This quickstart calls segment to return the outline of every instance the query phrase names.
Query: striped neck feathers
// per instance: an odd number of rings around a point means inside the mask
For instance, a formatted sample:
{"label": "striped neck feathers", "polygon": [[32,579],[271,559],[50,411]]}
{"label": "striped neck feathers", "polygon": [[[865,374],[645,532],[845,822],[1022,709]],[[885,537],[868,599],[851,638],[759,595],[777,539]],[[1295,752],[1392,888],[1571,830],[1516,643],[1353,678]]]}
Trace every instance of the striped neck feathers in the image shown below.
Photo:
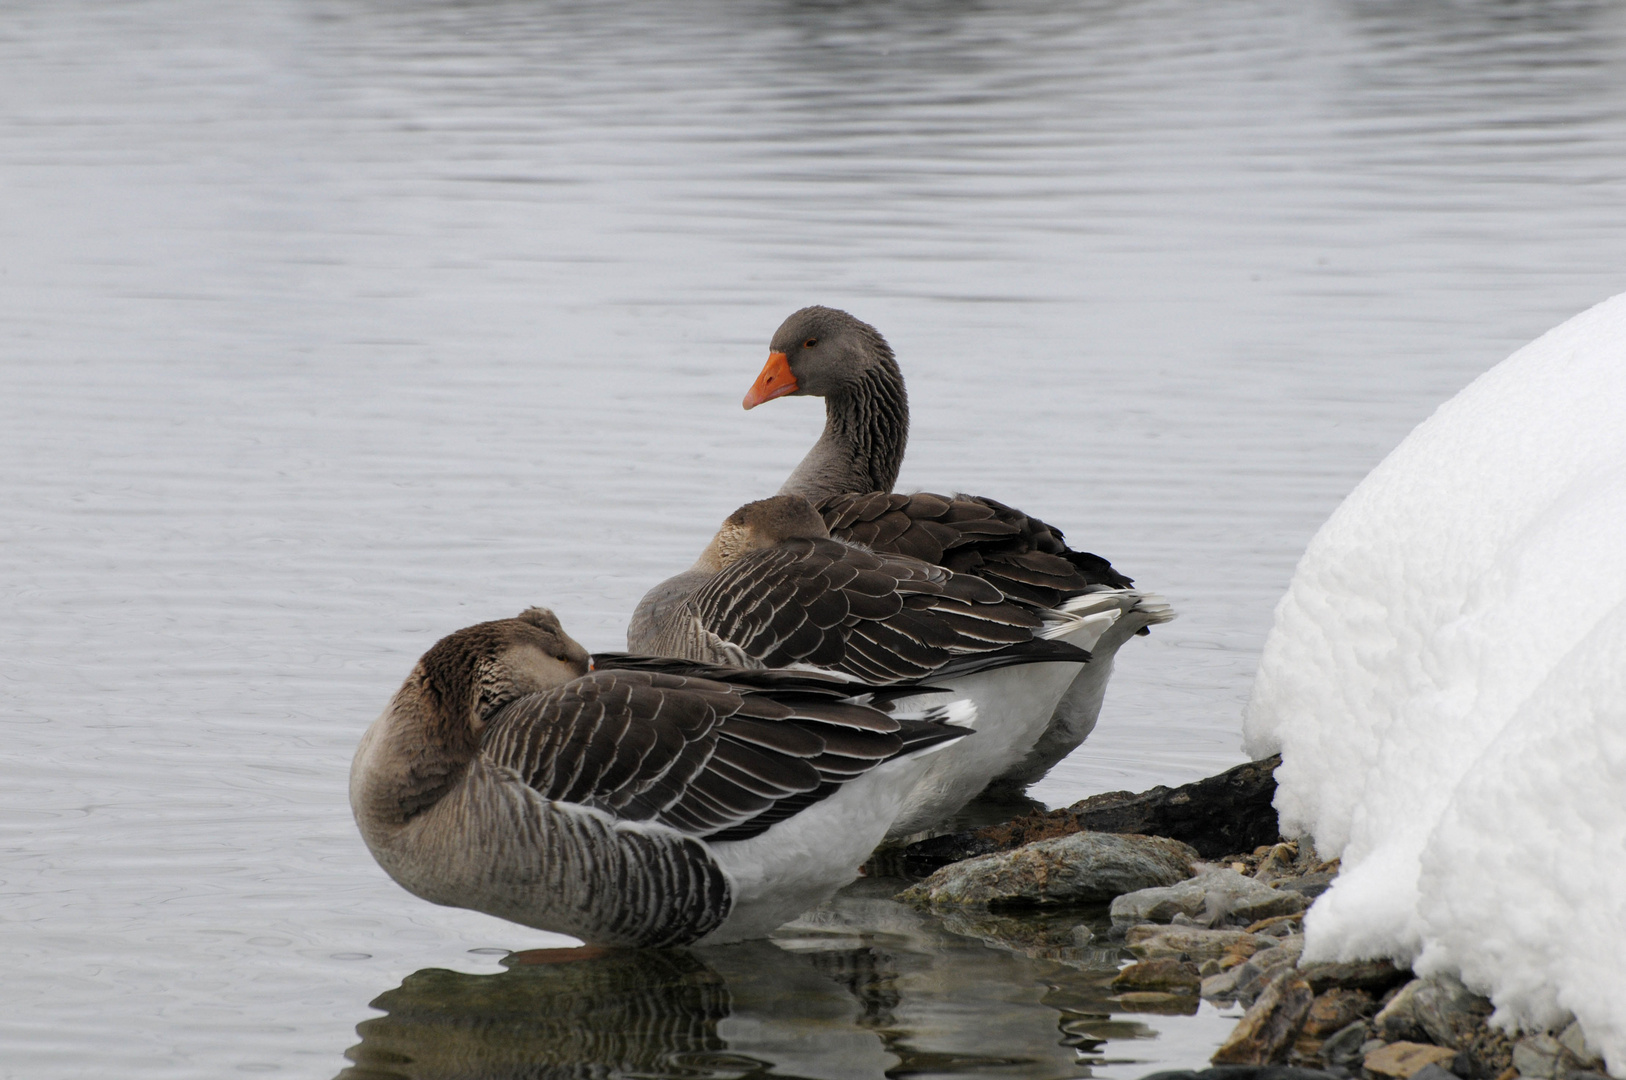
{"label": "striped neck feathers", "polygon": [[780,490],[780,494],[798,494],[814,500],[837,494],[891,491],[895,485],[907,444],[909,421],[907,399],[903,379],[891,351],[885,342],[877,339],[872,350],[873,363],[866,367],[852,385],[826,397],[827,420],[822,436]]}

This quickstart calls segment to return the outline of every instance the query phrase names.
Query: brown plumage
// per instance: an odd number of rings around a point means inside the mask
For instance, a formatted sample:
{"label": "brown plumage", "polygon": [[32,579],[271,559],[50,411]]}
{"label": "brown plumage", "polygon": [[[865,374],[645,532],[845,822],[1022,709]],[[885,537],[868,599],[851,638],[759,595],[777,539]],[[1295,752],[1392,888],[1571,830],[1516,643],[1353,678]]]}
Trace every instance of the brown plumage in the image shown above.
{"label": "brown plumage", "polygon": [[[936,720],[947,711],[897,705],[893,688],[864,686],[817,674],[734,671],[664,660],[642,670],[636,658],[605,658],[604,670],[587,672],[588,656],[544,609],[530,609],[517,618],[484,623],[447,636],[427,652],[358,747],[351,775],[351,803],[364,839],[379,863],[403,887],[432,902],[471,908],[601,945],[666,946],[704,939],[733,940],[765,933],[850,880],[863,856],[879,841],[925,765],[916,755],[965,734]],[[750,842],[779,827],[764,847]]]}

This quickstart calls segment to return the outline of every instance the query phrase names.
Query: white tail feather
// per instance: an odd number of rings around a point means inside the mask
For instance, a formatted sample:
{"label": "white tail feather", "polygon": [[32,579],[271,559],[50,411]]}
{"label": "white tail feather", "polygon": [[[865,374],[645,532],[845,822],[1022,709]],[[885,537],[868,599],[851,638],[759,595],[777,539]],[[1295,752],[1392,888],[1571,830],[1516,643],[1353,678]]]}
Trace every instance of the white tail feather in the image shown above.
{"label": "white tail feather", "polygon": [[1048,639],[1064,639],[1085,649],[1092,648],[1120,617],[1132,617],[1136,627],[1165,622],[1174,618],[1174,611],[1164,598],[1156,594],[1133,589],[1104,589],[1072,597],[1059,607],[1045,612],[1042,636]]}

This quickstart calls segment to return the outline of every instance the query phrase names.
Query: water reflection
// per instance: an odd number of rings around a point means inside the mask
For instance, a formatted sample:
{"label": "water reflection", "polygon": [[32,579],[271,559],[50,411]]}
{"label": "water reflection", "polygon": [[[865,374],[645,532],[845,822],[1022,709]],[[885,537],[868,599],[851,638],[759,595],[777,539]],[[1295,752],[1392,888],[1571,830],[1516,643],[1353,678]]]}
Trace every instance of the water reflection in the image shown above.
{"label": "water reflection", "polygon": [[577,950],[509,956],[499,974],[466,974],[438,969],[419,971],[372,1003],[386,1015],[360,1023],[345,1080],[384,1078],[622,1076],[692,1078],[763,1076],[821,1078],[989,1075],[1041,1079],[1091,1075],[1092,1067],[1139,1064],[1135,1045],[1160,1034],[1147,1018],[1119,1015],[1108,984],[1118,968],[1120,950],[1091,941],[1107,924],[1075,913],[1025,919],[983,915],[938,919],[886,899],[898,882],[867,882],[767,941],[683,952]]}

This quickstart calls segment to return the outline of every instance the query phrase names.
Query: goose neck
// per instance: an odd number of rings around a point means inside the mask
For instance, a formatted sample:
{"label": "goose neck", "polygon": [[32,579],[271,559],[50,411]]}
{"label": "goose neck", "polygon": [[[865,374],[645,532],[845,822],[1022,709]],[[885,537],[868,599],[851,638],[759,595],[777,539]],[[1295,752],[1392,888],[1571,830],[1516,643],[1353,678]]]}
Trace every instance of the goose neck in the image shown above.
{"label": "goose neck", "polygon": [[478,749],[478,734],[452,709],[446,708],[432,688],[421,683],[404,686],[364,736],[352,767],[352,802],[358,818],[379,827],[398,827],[437,804],[462,780]]}
{"label": "goose neck", "polygon": [[798,494],[814,500],[837,494],[892,490],[896,482],[908,438],[908,405],[901,373],[890,357],[885,357],[865,370],[853,385],[826,397],[826,426],[819,440],[782,487],[779,494]]}

